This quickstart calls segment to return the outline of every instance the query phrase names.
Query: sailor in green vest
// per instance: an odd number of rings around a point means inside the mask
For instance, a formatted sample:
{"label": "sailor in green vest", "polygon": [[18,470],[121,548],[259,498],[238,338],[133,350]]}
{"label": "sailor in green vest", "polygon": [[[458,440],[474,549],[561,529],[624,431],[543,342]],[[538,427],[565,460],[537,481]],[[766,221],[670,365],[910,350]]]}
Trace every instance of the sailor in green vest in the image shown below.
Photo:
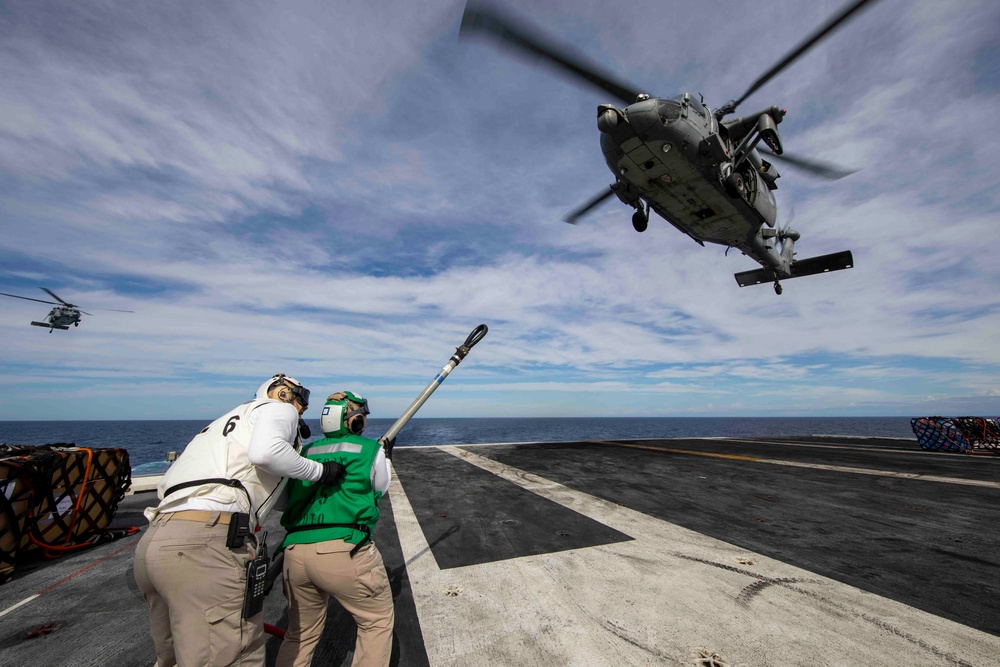
{"label": "sailor in green vest", "polygon": [[330,395],[322,411],[321,424],[325,437],[305,447],[302,453],[308,459],[322,463],[336,463],[345,467],[345,476],[339,485],[329,486],[307,481],[292,480],[288,486],[288,499],[281,523],[288,533],[284,541],[283,588],[289,607],[289,624],[276,661],[276,667],[309,666],[323,631],[330,594],[354,617],[358,627],[352,667],[389,666],[394,618],[392,594],[382,557],[371,538],[371,533],[379,517],[379,502],[390,486],[391,467],[383,448],[377,441],[361,437],[369,411],[366,399],[346,390]]}

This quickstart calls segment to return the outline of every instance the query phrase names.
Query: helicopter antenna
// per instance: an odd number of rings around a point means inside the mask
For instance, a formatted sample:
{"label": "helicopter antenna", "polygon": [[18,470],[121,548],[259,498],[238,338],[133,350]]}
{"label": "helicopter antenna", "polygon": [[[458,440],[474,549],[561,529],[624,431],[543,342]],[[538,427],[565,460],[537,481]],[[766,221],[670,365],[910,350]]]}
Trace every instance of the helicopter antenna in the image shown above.
{"label": "helicopter antenna", "polygon": [[755,81],[739,99],[731,100],[718,109],[715,113],[717,120],[735,111],[738,105],[768,82],[812,47],[845,22],[866,5],[875,0],[856,0],[838,13],[790,52],[780,61]]}

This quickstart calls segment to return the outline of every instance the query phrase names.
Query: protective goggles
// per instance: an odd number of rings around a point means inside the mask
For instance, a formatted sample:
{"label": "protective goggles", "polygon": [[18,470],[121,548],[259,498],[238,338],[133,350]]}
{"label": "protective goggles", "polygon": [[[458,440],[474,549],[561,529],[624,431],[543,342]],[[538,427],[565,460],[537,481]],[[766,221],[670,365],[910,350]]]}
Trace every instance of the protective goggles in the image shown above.
{"label": "protective goggles", "polygon": [[308,408],[309,403],[310,391],[304,387],[286,384],[295,398],[304,408]]}
{"label": "protective goggles", "polygon": [[279,374],[274,378],[276,382],[281,382],[281,384],[290,390],[293,396],[304,408],[308,408],[309,403],[310,391],[300,384],[292,380],[283,374]]}
{"label": "protective goggles", "polygon": [[367,399],[363,398],[359,401],[355,400],[351,400],[351,402],[358,406],[350,411],[345,413],[344,418],[345,421],[356,415],[361,415],[366,416],[370,414]]}

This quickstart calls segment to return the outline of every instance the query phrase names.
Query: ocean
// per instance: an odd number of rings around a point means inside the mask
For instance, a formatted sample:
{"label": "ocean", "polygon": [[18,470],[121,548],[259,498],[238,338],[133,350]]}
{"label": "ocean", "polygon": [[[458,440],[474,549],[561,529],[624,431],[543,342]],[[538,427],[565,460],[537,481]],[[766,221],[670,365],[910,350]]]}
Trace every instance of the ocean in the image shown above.
{"label": "ocean", "polygon": [[[907,417],[883,417],[707,418],[413,418],[397,437],[397,446],[419,446],[449,444],[477,444],[497,442],[560,441],[687,437],[770,437],[805,435],[837,435],[904,438],[916,440]],[[157,472],[169,451],[182,452],[189,440],[210,422],[202,420],[172,421],[0,421],[0,443],[35,445],[55,443],[72,443],[78,446],[96,448],[123,447],[128,450],[131,464],[135,473]],[[364,435],[376,439],[389,429],[395,419],[371,419]],[[315,438],[321,435],[318,420],[307,420]]]}

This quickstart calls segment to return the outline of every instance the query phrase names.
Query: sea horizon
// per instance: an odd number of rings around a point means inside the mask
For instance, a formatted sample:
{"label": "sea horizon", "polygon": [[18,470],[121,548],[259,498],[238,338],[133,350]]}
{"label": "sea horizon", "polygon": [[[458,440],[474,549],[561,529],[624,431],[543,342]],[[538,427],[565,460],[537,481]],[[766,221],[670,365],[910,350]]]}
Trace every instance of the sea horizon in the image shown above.
{"label": "sea horizon", "polygon": [[[562,442],[590,440],[696,437],[768,437],[830,435],[855,437],[912,438],[917,446],[908,417],[808,417],[700,417],[428,417],[411,419],[397,437],[397,446],[416,446],[478,444],[501,442]],[[0,421],[0,443],[11,445],[38,445],[67,443],[82,447],[101,448],[117,447],[128,449],[132,466],[164,461],[168,452],[181,452],[187,444],[211,419],[168,420],[34,420]],[[376,439],[385,433],[396,419],[370,419],[364,436]],[[306,419],[314,438],[323,436],[317,419]]]}

